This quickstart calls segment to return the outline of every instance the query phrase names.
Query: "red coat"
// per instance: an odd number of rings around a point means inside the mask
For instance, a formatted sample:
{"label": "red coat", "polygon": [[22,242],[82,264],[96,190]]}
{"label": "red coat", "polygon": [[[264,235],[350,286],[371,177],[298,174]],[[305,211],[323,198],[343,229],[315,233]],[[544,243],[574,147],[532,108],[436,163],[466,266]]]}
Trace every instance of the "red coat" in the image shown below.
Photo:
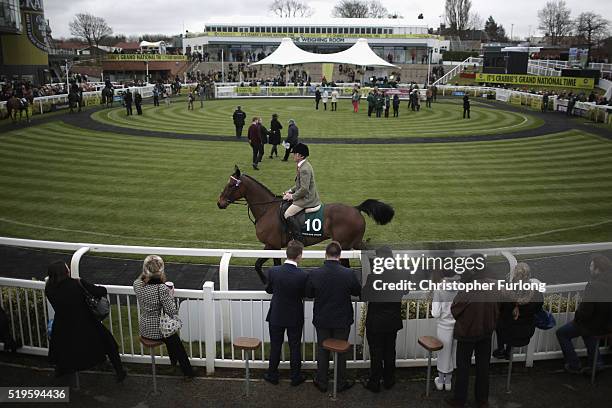
{"label": "red coat", "polygon": [[253,145],[258,145],[262,144],[261,136],[260,131],[260,125],[258,124],[251,124],[248,130],[248,138],[249,142]]}

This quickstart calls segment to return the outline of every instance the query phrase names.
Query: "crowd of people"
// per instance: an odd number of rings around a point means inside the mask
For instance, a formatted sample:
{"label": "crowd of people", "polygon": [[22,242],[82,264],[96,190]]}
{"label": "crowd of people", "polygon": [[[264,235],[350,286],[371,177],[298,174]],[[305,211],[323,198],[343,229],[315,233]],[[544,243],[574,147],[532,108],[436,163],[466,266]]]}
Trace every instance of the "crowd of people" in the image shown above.
{"label": "crowd of people", "polygon": [[[316,355],[317,369],[311,383],[322,392],[328,391],[329,352],[322,344],[328,338],[347,340],[354,321],[353,298],[359,298],[367,302],[365,326],[371,364],[369,375],[361,379],[362,385],[371,392],[377,393],[395,386],[396,336],[403,327],[402,299],[409,291],[395,291],[387,296],[373,289],[374,278],[387,282],[398,282],[406,278],[406,273],[391,268],[378,275],[368,275],[363,287],[352,270],[341,265],[341,245],[333,240],[325,248],[325,262],[318,268],[307,272],[300,268],[304,244],[294,239],[287,244],[285,264],[268,269],[266,291],[272,295],[267,316],[270,344],[269,366],[262,377],[271,384],[279,384],[281,351],[286,332],[290,353],[290,377],[292,386],[300,386],[306,379],[301,370],[305,298],[314,301],[312,320],[318,346]],[[469,372],[473,355],[475,359],[475,399],[478,407],[487,407],[489,398],[489,368],[491,357],[510,360],[514,348],[528,345],[537,328],[549,329],[555,326],[554,317],[543,309],[544,299],[542,293],[530,287],[519,286],[512,290],[486,290],[458,291],[451,288],[430,293],[431,316],[437,320],[436,336],[444,346],[437,354],[437,376],[432,380],[437,389],[455,393],[445,400],[449,407],[463,407],[468,400]],[[106,288],[70,276],[70,270],[63,261],[49,264],[45,294],[55,313],[49,328],[49,358],[59,376],[88,369],[110,359],[118,382],[123,382],[128,374],[120,359],[117,343],[102,321],[105,317],[93,312],[90,298],[101,299],[107,296]],[[573,318],[557,329],[556,334],[563,353],[565,370],[572,374],[590,372],[594,363],[598,371],[604,368],[601,356],[594,362],[596,342],[595,337],[612,333],[612,261],[603,255],[593,255],[588,264],[590,278]],[[196,375],[178,333],[181,327],[173,283],[167,280],[163,258],[152,254],[144,260],[141,275],[132,283],[139,309],[139,333],[143,339],[161,341],[166,345],[172,365],[178,365],[187,380]],[[460,275],[452,271],[430,271],[432,281],[495,283],[488,267],[469,269]],[[527,263],[518,263],[506,278],[507,283],[536,282]],[[338,392],[346,391],[355,384],[346,370],[346,353],[338,355]],[[0,309],[0,339],[13,352],[22,345],[11,338],[6,314]],[[571,340],[581,336],[587,349],[586,369],[582,365]],[[376,249],[376,257],[393,258],[393,253],[388,247]],[[497,348],[492,350],[493,332],[497,339]]]}

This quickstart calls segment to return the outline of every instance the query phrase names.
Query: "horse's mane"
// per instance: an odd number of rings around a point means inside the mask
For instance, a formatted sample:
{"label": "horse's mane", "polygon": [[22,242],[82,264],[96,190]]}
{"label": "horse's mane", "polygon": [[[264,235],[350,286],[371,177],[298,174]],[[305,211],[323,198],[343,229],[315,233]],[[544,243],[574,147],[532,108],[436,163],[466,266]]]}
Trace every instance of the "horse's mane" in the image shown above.
{"label": "horse's mane", "polygon": [[243,176],[251,180],[273,196],[274,197],[279,197],[281,196],[277,195],[274,193],[266,186],[254,178],[248,175],[244,174],[243,175]]}

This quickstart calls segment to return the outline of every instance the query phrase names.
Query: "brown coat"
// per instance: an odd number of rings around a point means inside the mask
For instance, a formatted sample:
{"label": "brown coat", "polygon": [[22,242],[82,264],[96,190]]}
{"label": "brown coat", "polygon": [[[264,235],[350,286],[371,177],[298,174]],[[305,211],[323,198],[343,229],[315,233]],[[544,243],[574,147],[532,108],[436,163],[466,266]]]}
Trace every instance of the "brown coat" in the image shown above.
{"label": "brown coat", "polygon": [[[456,321],[454,328],[454,338],[458,340],[469,341],[477,341],[486,337],[490,337],[495,329],[499,315],[499,305],[496,301],[498,295],[496,291],[483,291],[459,292],[455,298],[451,307],[451,312]],[[480,280],[477,282],[494,282],[487,280]]]}

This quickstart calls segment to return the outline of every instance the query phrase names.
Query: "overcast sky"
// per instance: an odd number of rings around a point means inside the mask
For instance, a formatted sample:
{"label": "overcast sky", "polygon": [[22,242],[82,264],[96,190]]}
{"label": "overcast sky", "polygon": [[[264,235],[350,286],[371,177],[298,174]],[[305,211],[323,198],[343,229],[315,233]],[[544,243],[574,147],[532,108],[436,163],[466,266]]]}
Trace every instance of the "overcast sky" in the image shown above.
{"label": "overcast sky", "polygon": [[[211,17],[244,16],[271,16],[268,7],[272,0],[232,0],[228,1],[208,0],[129,0],[125,1],[89,0],[45,0],[45,15],[49,19],[54,38],[70,36],[68,25],[76,13],[86,12],[105,18],[115,33],[128,35],[150,33],[178,34],[184,29],[193,32],[202,31],[204,22]],[[530,33],[537,36],[537,10],[545,6],[546,0],[514,0],[510,1],[490,0],[472,0],[472,10],[476,11],[484,21],[491,14],[498,23],[503,24],[509,36],[514,23],[514,37],[526,37]],[[424,16],[424,23],[431,27],[438,27],[444,11],[444,0],[381,0],[390,12],[397,12],[410,21],[419,22],[416,18],[421,12]],[[612,0],[565,0],[574,17],[585,11],[593,11],[608,18],[612,17]],[[306,1],[315,11],[314,17],[329,17],[335,1]]]}

